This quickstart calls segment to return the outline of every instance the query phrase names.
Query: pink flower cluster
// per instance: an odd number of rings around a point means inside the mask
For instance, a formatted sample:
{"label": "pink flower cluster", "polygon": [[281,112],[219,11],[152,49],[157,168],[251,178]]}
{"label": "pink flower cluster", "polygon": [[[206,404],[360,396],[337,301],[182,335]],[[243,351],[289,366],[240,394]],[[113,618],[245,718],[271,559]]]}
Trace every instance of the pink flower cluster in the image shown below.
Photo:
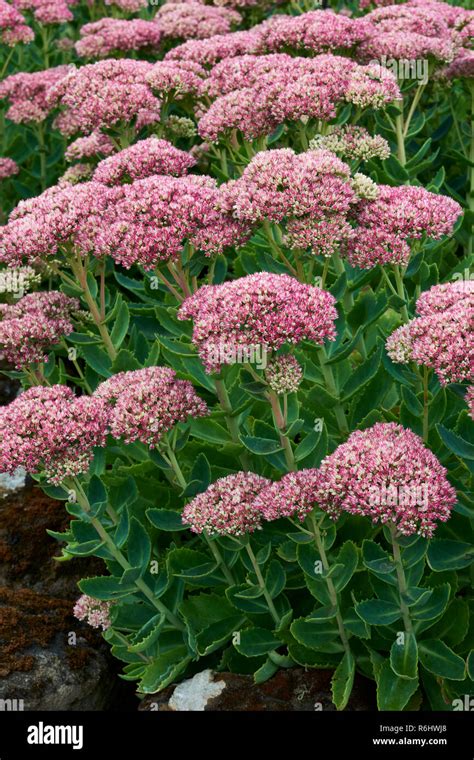
{"label": "pink flower cluster", "polygon": [[20,10],[27,10],[32,11],[36,21],[42,24],[59,24],[66,23],[73,20],[73,15],[68,6],[74,4],[71,2],[66,2],[66,0],[13,0],[13,5]]}
{"label": "pink flower cluster", "polygon": [[205,5],[193,2],[185,2],[183,3],[166,3],[160,7],[155,17],[155,22],[162,35],[167,38],[187,40],[194,39],[204,39],[230,32],[231,28],[241,23],[241,16],[236,10]]}
{"label": "pink flower cluster", "polygon": [[81,621],[85,621],[91,626],[95,628],[101,628],[105,631],[111,626],[110,615],[110,610],[113,603],[106,601],[98,600],[87,595],[81,595],[74,606],[73,613],[76,618]]}
{"label": "pink flower cluster", "polygon": [[56,118],[56,125],[62,133],[69,136],[77,132],[89,133],[97,129],[113,127],[120,122],[129,123],[143,112],[151,112],[159,114],[160,102],[152,93],[146,81],[146,76],[153,66],[150,62],[128,59],[109,59],[92,64],[89,64],[73,71],[48,92],[51,107],[58,105],[65,110]]}
{"label": "pink flower cluster", "polygon": [[474,379],[474,283],[469,280],[435,286],[421,295],[417,302],[417,312],[421,315],[394,331],[386,343],[387,352],[393,361],[400,363],[412,362],[432,368],[436,373],[441,384]]}
{"label": "pink flower cluster", "polygon": [[238,472],[218,479],[208,487],[206,491],[198,495],[184,507],[182,518],[183,524],[188,525],[193,533],[205,533],[212,535],[224,535],[239,536],[254,532],[260,528],[261,517],[254,505],[255,498],[262,489],[272,483],[267,479],[251,472]]}
{"label": "pink flower cluster", "polygon": [[[314,59],[302,58],[290,58],[283,67],[280,60],[273,58],[274,66],[268,71],[263,70],[252,84],[241,87],[217,98],[199,121],[199,132],[203,139],[216,141],[223,132],[236,128],[249,140],[268,134],[284,121],[296,121],[311,118],[327,121],[334,118],[339,107],[347,103],[351,103],[361,108],[382,108],[401,96],[395,77],[387,70],[379,66],[362,66],[347,58],[329,55],[321,55]],[[245,78],[237,76],[237,84],[241,85]]]}
{"label": "pink flower cluster", "polygon": [[12,474],[17,467],[24,467],[28,473],[44,473],[49,482],[57,485],[65,479],[87,472],[93,457],[93,448],[105,445],[107,418],[106,406],[101,399],[86,396],[76,397],[71,389],[60,384],[49,387],[33,387],[23,392],[9,405],[0,407],[0,468]]}
{"label": "pink flower cluster", "polygon": [[48,100],[48,94],[51,88],[67,76],[73,67],[67,66],[59,66],[32,73],[22,72],[8,76],[0,84],[0,99],[7,98],[10,106],[6,114],[7,118],[17,123],[22,123],[32,121],[43,121],[51,111],[51,106]]}
{"label": "pink flower cluster", "polygon": [[465,48],[462,48],[454,59],[449,65],[442,69],[439,73],[440,78],[445,79],[469,78],[470,79],[474,78],[474,50],[469,50]]}
{"label": "pink flower cluster", "polygon": [[69,162],[86,158],[90,158],[100,156],[108,156],[115,152],[115,147],[109,136],[98,131],[94,131],[89,135],[78,138],[69,145],[65,152],[65,158]]}
{"label": "pink flower cluster", "polygon": [[304,284],[289,276],[261,272],[218,285],[204,286],[183,302],[178,313],[179,320],[194,319],[194,326],[192,340],[197,347],[206,371],[210,373],[219,371],[224,357],[216,356],[215,347],[223,344],[232,346],[236,349],[259,345],[267,351],[276,350],[286,343],[295,345],[306,339],[321,345],[325,339],[333,340],[335,336],[334,322],[337,317],[333,296],[317,287]]}
{"label": "pink flower cluster", "polygon": [[350,50],[365,38],[371,26],[363,19],[353,19],[340,13],[336,13],[331,10],[315,10],[295,16],[275,14],[255,28],[260,32],[261,44],[261,52],[278,52],[282,50],[301,51],[317,54]]}
{"label": "pink flower cluster", "polygon": [[11,47],[21,42],[28,43],[34,39],[34,32],[25,22],[23,17],[14,7],[4,0],[0,0],[0,41],[5,44]]}
{"label": "pink flower cluster", "polygon": [[222,202],[233,214],[237,218],[255,223],[265,219],[275,222],[281,222],[284,218],[313,216],[318,218],[330,213],[336,214],[347,212],[356,199],[350,184],[350,167],[327,150],[308,151],[297,155],[291,148],[283,148],[258,152],[244,170],[241,177],[222,186]]}
{"label": "pink flower cluster", "polygon": [[366,128],[350,125],[346,125],[341,127],[334,127],[331,132],[324,136],[320,135],[316,136],[310,143],[310,148],[314,150],[320,148],[328,150],[340,155],[341,157],[352,160],[366,161],[373,158],[387,159],[390,155],[390,147],[388,142],[380,135],[376,135],[372,136]]}
{"label": "pink flower cluster", "polygon": [[306,517],[318,504],[319,499],[320,477],[318,469],[304,469],[297,472],[289,472],[279,481],[272,483],[260,491],[253,504],[254,509],[262,514],[264,519],[270,521],[282,518],[296,518],[303,522]]}
{"label": "pink flower cluster", "polygon": [[202,65],[212,65],[223,59],[241,55],[258,53],[260,48],[260,33],[254,29],[215,35],[205,40],[190,40],[170,50],[165,56],[165,60],[183,60],[194,61]]}
{"label": "pink flower cluster", "polygon": [[216,211],[219,192],[215,180],[202,176],[173,177],[154,175],[122,187],[123,195],[108,207],[105,223],[97,232],[94,239],[94,251],[96,255],[110,255],[115,261],[128,268],[135,263],[139,263],[149,270],[162,261],[168,261],[179,255],[186,241],[208,254],[219,253],[227,246],[241,244],[248,234],[247,226],[232,219],[227,213]]}
{"label": "pink flower cluster", "polygon": [[75,299],[71,298],[60,292],[51,291],[31,293],[26,295],[13,305],[0,304],[0,348],[6,359],[18,369],[22,369],[31,363],[47,361],[47,352],[52,346],[60,341],[63,336],[71,333],[74,327],[71,321],[71,312],[79,310],[79,302]]}
{"label": "pink flower cluster", "polygon": [[143,179],[151,175],[163,175],[182,176],[196,163],[195,159],[188,153],[174,147],[170,142],[154,137],[140,141],[112,156],[101,161],[94,172],[93,180],[109,185],[115,185],[127,180]]}
{"label": "pink flower cluster", "polygon": [[10,215],[8,224],[0,228],[0,261],[12,266],[17,266],[24,261],[33,264],[40,262],[46,257],[56,256],[61,245],[73,244],[80,253],[86,254],[93,251],[94,234],[103,224],[103,217],[107,207],[121,190],[120,188],[108,188],[99,182],[89,182],[75,186],[69,185],[50,188],[39,196],[20,202]]}
{"label": "pink flower cluster", "polygon": [[429,238],[438,239],[450,233],[462,210],[458,203],[449,197],[432,193],[421,187],[404,185],[397,187],[378,185],[378,198],[371,200],[361,200],[354,216],[357,226],[347,242],[347,257],[351,265],[367,269],[379,264],[407,264],[410,254],[409,240],[421,239],[424,235]]}
{"label": "pink flower cluster", "polygon": [[17,163],[11,159],[2,157],[0,160],[0,181],[8,178],[15,175],[20,171],[19,167]]}
{"label": "pink flower cluster", "polygon": [[206,71],[197,63],[193,61],[160,61],[155,64],[145,79],[153,90],[162,94],[171,92],[174,98],[178,100],[187,95],[195,95],[200,92],[203,85],[203,79],[206,75]]}
{"label": "pink flower cluster", "polygon": [[409,3],[401,5],[391,5],[375,9],[364,18],[372,28],[372,32],[368,32],[367,37],[361,44],[358,51],[361,60],[369,61],[375,59],[379,60],[383,57],[408,60],[426,58],[430,58],[436,61],[451,61],[459,44],[454,33],[452,21],[443,10],[444,3],[431,2]]}
{"label": "pink flower cluster", "polygon": [[336,518],[343,511],[368,517],[375,523],[394,523],[401,534],[406,535],[417,533],[423,536],[432,537],[437,521],[446,522],[456,502],[456,492],[447,480],[446,470],[431,451],[425,447],[419,436],[395,423],[377,423],[371,428],[355,432],[330,455],[323,460],[319,469],[318,506]]}
{"label": "pink flower cluster", "polygon": [[207,406],[199,397],[189,381],[177,379],[175,371],[166,367],[150,367],[145,369],[119,373],[99,385],[95,392],[94,397],[106,402],[109,428],[113,437],[118,439],[122,438],[127,444],[138,440],[151,448],[158,447],[163,436],[179,422],[184,422],[190,417],[194,418],[204,416],[209,413]]}
{"label": "pink flower cluster", "polygon": [[106,17],[98,21],[84,25],[80,30],[81,39],[75,45],[76,52],[79,56],[87,58],[105,58],[116,52],[123,51],[135,51],[145,49],[155,50],[159,45],[162,35],[157,25],[152,22],[139,19],[131,20],[125,20]]}

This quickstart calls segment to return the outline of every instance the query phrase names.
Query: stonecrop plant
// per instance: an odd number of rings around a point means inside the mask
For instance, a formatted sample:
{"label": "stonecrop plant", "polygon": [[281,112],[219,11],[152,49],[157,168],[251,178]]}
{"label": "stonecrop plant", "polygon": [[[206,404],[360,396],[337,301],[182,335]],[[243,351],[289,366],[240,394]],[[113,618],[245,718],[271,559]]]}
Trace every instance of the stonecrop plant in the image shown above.
{"label": "stonecrop plant", "polygon": [[437,0],[333,0],[324,10],[302,0],[241,0],[147,3],[141,0],[0,0],[2,154],[0,158],[0,346],[3,373],[22,384],[16,399],[0,409],[0,472],[23,467],[46,494],[63,502],[71,521],[66,532],[47,531],[59,542],[61,562],[92,556],[103,560],[102,574],[80,581],[74,616],[100,630],[140,695],[153,694],[204,669],[253,675],[256,684],[270,679],[279,669],[300,666],[332,670],[332,699],[338,711],[347,707],[357,673],[372,681],[378,710],[451,710],[463,695],[474,693],[474,608],[472,592],[474,496],[474,12],[461,0],[454,4]]}

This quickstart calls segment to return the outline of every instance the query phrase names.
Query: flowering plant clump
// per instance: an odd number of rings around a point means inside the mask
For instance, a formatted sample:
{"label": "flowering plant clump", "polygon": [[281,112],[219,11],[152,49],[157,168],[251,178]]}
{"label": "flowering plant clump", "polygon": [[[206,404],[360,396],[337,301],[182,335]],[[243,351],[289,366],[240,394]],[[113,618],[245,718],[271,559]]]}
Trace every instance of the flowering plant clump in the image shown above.
{"label": "flowering plant clump", "polygon": [[63,534],[50,529],[65,560],[87,567],[70,614],[80,635],[80,620],[99,630],[141,698],[207,670],[252,675],[257,685],[292,667],[331,671],[331,698],[336,710],[359,709],[351,696],[359,678],[379,711],[456,710],[472,692],[472,567],[474,375],[474,13],[463,0],[353,0],[318,9],[305,0],[54,0],[0,0],[2,155],[0,159],[0,356],[2,373],[19,388],[13,401],[0,407],[0,475],[23,468],[48,496],[61,501],[70,520]]}

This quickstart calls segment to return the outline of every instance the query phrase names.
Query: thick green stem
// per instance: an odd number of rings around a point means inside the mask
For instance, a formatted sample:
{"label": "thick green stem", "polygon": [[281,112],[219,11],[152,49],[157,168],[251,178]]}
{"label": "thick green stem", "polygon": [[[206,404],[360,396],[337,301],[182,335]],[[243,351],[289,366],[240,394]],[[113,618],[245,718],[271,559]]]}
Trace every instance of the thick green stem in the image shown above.
{"label": "thick green stem", "polygon": [[87,279],[87,271],[82,263],[77,259],[70,262],[71,268],[77,278],[82,290],[84,298],[88,306],[91,316],[99,331],[105,348],[110,358],[113,362],[118,354],[113,344],[108,330],[101,316],[100,311],[90,291]]}
{"label": "thick green stem", "polygon": [[277,394],[273,391],[267,391],[266,396],[270,403],[272,409],[274,424],[280,439],[280,442],[283,449],[287,466],[289,471],[296,471],[297,469],[291,442],[286,434],[286,421],[285,417],[282,413],[279,400]]}
{"label": "thick green stem", "polygon": [[[239,425],[237,419],[234,415],[231,403],[224,381],[219,378],[215,378],[214,381],[216,392],[220,405],[225,414],[226,423],[233,442],[241,446]],[[242,452],[239,458],[245,470],[250,470],[250,464],[248,456],[246,452]]]}
{"label": "thick green stem", "polygon": [[247,538],[244,544],[257,577],[258,583],[261,588],[269,610],[278,628],[281,622],[275,607],[271,596],[266,586],[263,576],[253,551]]}
{"label": "thick green stem", "polygon": [[187,484],[186,480],[183,474],[176,457],[174,452],[169,444],[166,448],[166,456],[172,468],[178,482],[178,483],[183,490],[186,488]]}
{"label": "thick green stem", "polygon": [[[331,577],[325,577],[326,584],[331,604],[336,610],[336,618],[340,639],[346,653],[350,656],[351,652],[349,642],[339,605],[339,601],[337,592]],[[312,512],[308,519],[309,526],[314,537],[317,550],[320,556],[325,574],[329,571],[330,567],[320,529]]]}
{"label": "thick green stem", "polygon": [[[332,396],[339,399],[339,394],[332,369],[330,365],[326,364],[327,360],[327,355],[324,346],[321,346],[318,351],[318,355],[323,376],[327,389]],[[334,411],[338,427],[340,432],[345,435],[349,432],[347,421],[342,405],[339,403],[334,406]]]}
{"label": "thick green stem", "polygon": [[405,142],[404,135],[404,126],[403,113],[396,115],[395,125],[396,129],[397,149],[397,153],[398,159],[404,167],[407,161],[406,156]]}
{"label": "thick green stem", "polygon": [[406,304],[407,298],[403,281],[403,275],[399,265],[393,265],[393,267],[398,295],[405,303],[401,308],[402,316],[405,322],[409,322],[409,316],[407,306]]}
{"label": "thick green stem", "polygon": [[[334,252],[332,255],[332,261],[337,275],[339,276],[346,273],[346,271],[342,260],[338,252]],[[347,312],[352,310],[354,304],[353,294],[348,290],[346,290],[343,297],[343,304]]]}
{"label": "thick green stem", "polygon": [[397,530],[395,525],[391,523],[390,530],[393,554],[397,577],[400,603],[400,607],[402,614],[406,633],[413,633],[413,627],[408,606],[404,600],[407,590],[407,584],[401,556],[400,548],[397,539]]}
{"label": "thick green stem", "polygon": [[231,586],[235,585],[235,580],[230,570],[225,562],[217,545],[215,540],[211,539],[204,531],[203,535],[215,559],[219,566],[222,570],[227,581]]}
{"label": "thick green stem", "polygon": [[429,433],[429,396],[428,387],[429,375],[429,371],[428,367],[424,366],[423,369],[423,440],[425,443],[428,441]]}
{"label": "thick green stem", "polygon": [[[90,517],[90,522],[105,545],[118,564],[122,567],[124,571],[130,570],[132,567],[122,552],[115,544],[113,540],[98,518],[94,517]],[[172,625],[180,630],[184,631],[185,627],[179,619],[156,597],[152,590],[141,577],[134,581],[135,585],[153,605]],[[75,492],[77,501],[86,513],[90,513],[91,510],[89,502],[79,482],[75,477],[69,482],[63,481],[67,488],[71,488]]]}

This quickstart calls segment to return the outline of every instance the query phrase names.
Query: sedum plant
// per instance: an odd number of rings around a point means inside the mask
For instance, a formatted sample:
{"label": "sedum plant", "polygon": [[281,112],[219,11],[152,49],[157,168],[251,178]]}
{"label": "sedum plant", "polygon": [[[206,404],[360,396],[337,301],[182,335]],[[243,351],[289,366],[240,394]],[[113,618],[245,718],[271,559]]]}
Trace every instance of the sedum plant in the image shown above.
{"label": "sedum plant", "polygon": [[[346,708],[358,673],[373,681],[379,710],[449,709],[471,689],[474,678],[472,596],[474,289],[472,274],[472,140],[470,95],[473,11],[433,0],[415,1],[384,7],[362,2],[351,16],[332,10],[309,10],[304,3],[226,3],[222,6],[165,4],[158,11],[140,2],[58,4],[58,18],[69,18],[76,40],[61,38],[60,21],[45,22],[40,6],[31,2],[27,26],[0,3],[0,40],[8,49],[0,95],[6,102],[5,158],[0,158],[1,189],[9,214],[0,230],[0,261],[5,272],[31,271],[31,292],[20,298],[8,293],[0,307],[0,348],[10,364],[4,373],[22,382],[22,393],[0,412],[0,470],[24,467],[47,494],[62,501],[71,519],[66,533],[49,532],[61,544],[60,562],[93,555],[103,560],[103,574],[82,580],[74,615],[100,630],[140,694],[154,693],[205,668],[251,674],[257,684],[294,665],[333,670],[332,697],[337,710]],[[427,63],[427,81],[406,77],[399,61],[413,56]],[[15,143],[29,128],[41,147],[39,156],[18,154]],[[51,59],[45,57],[52,39],[58,41]],[[31,66],[23,46],[31,38]]]}

